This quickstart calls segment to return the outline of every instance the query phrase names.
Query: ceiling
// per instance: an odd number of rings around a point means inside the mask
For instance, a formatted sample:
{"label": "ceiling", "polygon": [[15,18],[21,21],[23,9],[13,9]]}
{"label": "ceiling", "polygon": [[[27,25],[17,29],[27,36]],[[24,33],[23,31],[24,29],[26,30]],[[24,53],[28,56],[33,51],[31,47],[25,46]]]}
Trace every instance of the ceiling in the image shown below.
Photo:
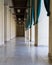
{"label": "ceiling", "polygon": [[17,18],[17,20],[21,20],[19,19],[24,20],[24,18],[26,15],[25,16],[26,12],[27,4],[27,0],[12,0],[13,4],[13,9],[14,7],[15,14]]}
{"label": "ceiling", "polygon": [[4,5],[6,5],[13,6],[12,1],[13,0],[4,0]]}

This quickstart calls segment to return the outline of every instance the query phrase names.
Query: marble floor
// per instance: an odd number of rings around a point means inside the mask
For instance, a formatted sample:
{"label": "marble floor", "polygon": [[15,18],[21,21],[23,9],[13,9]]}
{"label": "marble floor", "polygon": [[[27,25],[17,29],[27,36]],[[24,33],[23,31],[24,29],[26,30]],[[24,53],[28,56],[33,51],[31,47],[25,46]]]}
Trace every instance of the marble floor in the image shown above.
{"label": "marble floor", "polygon": [[[0,46],[0,65],[52,65],[52,62],[49,61],[48,56],[48,47],[44,46],[40,46],[36,47],[32,46],[27,46],[25,42],[24,38],[20,37],[22,38],[17,38],[5,43],[5,45],[4,46]],[[27,41],[27,43],[28,43],[28,42]]]}

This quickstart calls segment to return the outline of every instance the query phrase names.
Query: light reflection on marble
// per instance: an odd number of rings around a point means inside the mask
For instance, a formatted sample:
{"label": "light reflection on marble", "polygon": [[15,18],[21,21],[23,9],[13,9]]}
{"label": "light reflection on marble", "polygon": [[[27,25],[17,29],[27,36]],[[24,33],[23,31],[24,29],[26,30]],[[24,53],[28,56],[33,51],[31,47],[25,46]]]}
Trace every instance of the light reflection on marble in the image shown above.
{"label": "light reflection on marble", "polygon": [[[48,47],[42,47],[44,46],[40,47],[42,46],[36,47],[28,45],[30,46],[27,46],[24,39],[25,38],[17,38],[15,39],[14,39],[6,43],[4,46],[0,47],[0,65],[52,65],[52,63],[49,63],[48,58]],[[30,44],[30,43],[29,42],[29,44]]]}

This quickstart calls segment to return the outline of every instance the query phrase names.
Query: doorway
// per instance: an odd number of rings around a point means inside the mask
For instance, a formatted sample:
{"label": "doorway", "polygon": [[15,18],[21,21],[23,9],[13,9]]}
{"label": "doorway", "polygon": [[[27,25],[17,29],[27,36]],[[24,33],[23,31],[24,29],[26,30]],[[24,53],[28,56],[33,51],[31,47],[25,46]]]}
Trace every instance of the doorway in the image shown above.
{"label": "doorway", "polygon": [[24,25],[25,24],[20,22],[16,24],[16,36],[19,37],[24,37],[25,35]]}

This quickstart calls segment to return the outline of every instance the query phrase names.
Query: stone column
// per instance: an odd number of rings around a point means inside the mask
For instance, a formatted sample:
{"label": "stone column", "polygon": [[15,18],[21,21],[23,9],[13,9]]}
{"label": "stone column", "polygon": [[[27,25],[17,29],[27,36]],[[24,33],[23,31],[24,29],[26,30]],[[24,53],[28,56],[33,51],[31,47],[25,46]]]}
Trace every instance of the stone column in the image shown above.
{"label": "stone column", "polygon": [[0,0],[0,45],[3,45],[4,43],[4,0]]}
{"label": "stone column", "polygon": [[[32,29],[31,25],[30,26],[30,43],[31,41],[32,33]],[[31,12],[32,8],[30,8],[30,24],[31,24],[31,15],[32,17]],[[30,0],[30,6],[32,6],[32,0]]]}
{"label": "stone column", "polygon": [[7,5],[5,5],[5,14],[4,23],[5,21],[4,26],[4,31],[5,29],[4,33],[5,37],[4,36],[5,40],[5,41],[9,41],[10,39],[10,23],[11,23],[10,19],[10,15],[9,6]]}
{"label": "stone column", "polygon": [[[37,24],[33,27],[35,27],[35,40],[34,45],[37,46],[38,46],[38,24]],[[35,22],[36,22],[37,10],[37,0],[35,0]]]}
{"label": "stone column", "polygon": [[49,58],[52,59],[52,0],[50,0],[50,12],[49,23]]}
{"label": "stone column", "polygon": [[31,41],[32,33],[32,28],[29,28],[29,40],[31,43],[32,39]]}
{"label": "stone column", "polygon": [[38,46],[38,24],[36,24],[35,27],[35,44],[33,45]]}

